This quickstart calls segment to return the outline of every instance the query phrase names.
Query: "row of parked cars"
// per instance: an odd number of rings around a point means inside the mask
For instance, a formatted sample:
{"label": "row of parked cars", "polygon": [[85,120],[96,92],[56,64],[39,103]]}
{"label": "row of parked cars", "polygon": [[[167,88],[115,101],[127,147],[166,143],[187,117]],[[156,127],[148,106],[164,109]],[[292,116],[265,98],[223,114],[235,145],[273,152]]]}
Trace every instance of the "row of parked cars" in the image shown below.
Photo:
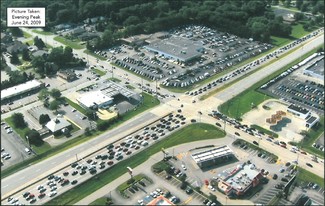
{"label": "row of parked cars", "polygon": [[[175,115],[171,114],[153,125],[146,127],[136,134],[128,136],[112,144],[109,144],[105,149],[91,157],[83,159],[84,160],[72,163],[70,168],[68,168],[60,174],[52,174],[48,176],[48,180],[36,188],[36,192],[30,191],[25,191],[23,195],[25,200],[31,204],[47,196],[52,197],[57,194],[57,190],[68,185],[74,185],[78,184],[78,179],[88,173],[95,175],[99,169],[101,171],[114,165],[117,161],[121,161],[125,155],[131,155],[135,151],[145,147],[151,142],[166,134],[168,132],[172,131],[181,125],[176,123],[186,119],[183,115],[177,114]],[[17,198],[10,197],[9,203],[13,202],[13,204],[24,204],[16,201]]]}

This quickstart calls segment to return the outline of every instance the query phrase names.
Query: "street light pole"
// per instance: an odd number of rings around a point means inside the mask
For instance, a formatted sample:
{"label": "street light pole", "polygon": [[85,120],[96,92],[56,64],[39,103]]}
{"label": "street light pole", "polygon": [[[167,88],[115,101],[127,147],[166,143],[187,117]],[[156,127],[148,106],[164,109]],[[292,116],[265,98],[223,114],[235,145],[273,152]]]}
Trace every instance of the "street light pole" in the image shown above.
{"label": "street light pole", "polygon": [[26,136],[27,142],[28,140],[29,148],[31,148],[31,146],[30,141],[28,136]]}

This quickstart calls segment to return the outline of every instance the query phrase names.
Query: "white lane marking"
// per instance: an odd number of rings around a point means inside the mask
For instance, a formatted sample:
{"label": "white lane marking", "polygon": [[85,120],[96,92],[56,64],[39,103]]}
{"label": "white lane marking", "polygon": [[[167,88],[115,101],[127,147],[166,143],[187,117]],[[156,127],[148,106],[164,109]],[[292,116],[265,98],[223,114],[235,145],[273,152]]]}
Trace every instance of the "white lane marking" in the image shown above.
{"label": "white lane marking", "polygon": [[56,162],[52,162],[51,164],[56,164]]}
{"label": "white lane marking", "polygon": [[1,188],[5,188],[9,185],[6,185]]}
{"label": "white lane marking", "polygon": [[40,169],[37,169],[36,172],[40,171]]}

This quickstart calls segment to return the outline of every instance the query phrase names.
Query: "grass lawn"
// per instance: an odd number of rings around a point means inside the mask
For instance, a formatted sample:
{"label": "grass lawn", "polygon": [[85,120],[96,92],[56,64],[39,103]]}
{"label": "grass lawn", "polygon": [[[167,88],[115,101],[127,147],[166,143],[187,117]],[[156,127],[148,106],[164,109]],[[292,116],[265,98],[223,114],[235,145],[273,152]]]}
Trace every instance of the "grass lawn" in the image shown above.
{"label": "grass lawn", "polygon": [[319,157],[324,158],[324,152],[316,148],[312,147],[312,145],[319,137],[323,132],[324,134],[324,116],[320,117],[320,122],[309,130],[306,134],[307,138],[299,143],[299,146],[309,153],[317,155]]}
{"label": "grass lawn", "polygon": [[44,31],[42,31],[34,29],[35,30],[31,30],[35,33],[36,33],[44,35],[53,35],[53,33]]}
{"label": "grass lawn", "polygon": [[279,137],[277,136],[279,135],[271,131],[257,125],[253,124],[252,126],[251,124],[251,127],[256,129],[260,131],[265,133],[266,134],[275,138]]}
{"label": "grass lawn", "polygon": [[256,106],[263,102],[263,101],[272,98],[262,93],[257,91],[258,88],[266,82],[270,80],[276,76],[280,74],[286,70],[299,62],[300,60],[305,58],[316,52],[318,48],[315,48],[315,49],[289,64],[279,70],[271,75],[261,80],[243,92],[224,103],[218,107],[218,110],[222,113],[230,117],[238,119],[244,114],[248,112],[252,109],[252,104]]}
{"label": "grass lawn", "polygon": [[69,99],[65,97],[66,102],[70,104],[68,105],[70,105],[83,114],[86,115],[86,110],[78,104]]}
{"label": "grass lawn", "polygon": [[88,205],[98,205],[96,206],[101,205],[106,205],[107,199],[106,197],[103,197],[99,198]]}
{"label": "grass lawn", "polygon": [[120,162],[112,167],[110,169],[106,170],[85,182],[80,184],[63,194],[59,195],[50,201],[45,204],[48,205],[69,205],[74,204],[80,200],[87,196],[116,179],[127,172],[126,167],[134,168],[149,159],[151,155],[155,154],[161,151],[161,147],[166,149],[180,144],[196,141],[207,139],[212,139],[221,138],[225,136],[223,131],[212,125],[200,123],[195,123],[197,124],[192,124],[179,130],[157,143],[152,145],[146,149],[125,160]]}
{"label": "grass lawn", "polygon": [[23,31],[23,35],[25,38],[29,38],[33,36],[27,32]]}
{"label": "grass lawn", "polygon": [[100,55],[94,53],[89,50],[85,50],[84,53],[88,54],[103,61],[107,60],[106,59],[106,58]]}
{"label": "grass lawn", "polygon": [[106,73],[106,71],[103,71],[97,68],[95,68],[91,70],[93,71],[97,74],[101,76],[104,76]]}
{"label": "grass lawn", "polygon": [[73,41],[60,36],[56,36],[55,38],[54,36],[54,40],[55,40],[61,43],[71,47],[71,48],[76,49],[82,49],[86,47],[84,45],[80,45],[79,41]]}
{"label": "grass lawn", "polygon": [[108,80],[110,80],[114,82],[118,82],[117,83],[121,82],[121,80],[117,78],[113,78],[115,77],[111,78],[108,78]]}
{"label": "grass lawn", "polygon": [[136,88],[130,85],[126,85],[126,88],[134,90]]}
{"label": "grass lawn", "polygon": [[324,188],[324,178],[322,178],[313,173],[310,172],[300,167],[298,167],[298,172],[299,172],[297,177],[297,181],[300,183],[304,183],[306,184],[310,182],[317,183],[320,187]]}
{"label": "grass lawn", "polygon": [[[28,127],[23,128],[16,128],[13,123],[12,118],[13,117],[9,117],[5,119],[5,121],[18,135],[22,140],[28,144],[27,139],[25,137],[26,132],[30,130]],[[32,148],[38,155],[43,153],[49,150],[51,147],[48,143],[44,142],[43,144],[39,146],[31,145]]]}
{"label": "grass lawn", "polygon": [[128,182],[130,179],[118,186],[117,189],[119,192],[123,192],[126,189],[135,183],[143,179],[144,178],[145,178],[147,177],[143,174],[139,174],[137,175],[136,175],[133,177],[134,181],[133,181],[129,184]]}

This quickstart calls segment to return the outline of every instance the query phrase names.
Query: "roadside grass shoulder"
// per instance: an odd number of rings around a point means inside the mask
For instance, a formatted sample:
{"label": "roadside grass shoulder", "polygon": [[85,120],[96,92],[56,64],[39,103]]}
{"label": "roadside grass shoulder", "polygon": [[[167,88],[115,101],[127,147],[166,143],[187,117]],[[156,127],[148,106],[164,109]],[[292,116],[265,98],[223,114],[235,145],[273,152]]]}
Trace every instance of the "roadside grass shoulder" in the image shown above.
{"label": "roadside grass shoulder", "polygon": [[310,182],[318,184],[320,187],[324,188],[324,178],[319,177],[319,176],[304,169],[300,167],[298,167],[298,172],[297,179],[299,184],[306,184]]}
{"label": "roadside grass shoulder", "polygon": [[52,32],[48,32],[35,29],[34,29],[31,31],[38,34],[47,35],[53,35],[53,33]]}
{"label": "roadside grass shoulder", "polygon": [[161,147],[166,149],[177,145],[200,140],[221,138],[225,136],[224,133],[213,125],[206,124],[202,123],[196,123],[198,124],[193,124],[176,131],[169,136],[144,150],[127,159],[116,164],[109,169],[97,175],[75,187],[63,194],[58,196],[45,204],[48,205],[67,205],[74,204],[104,186],[116,179],[127,172],[126,167],[134,168],[141,164],[150,158],[154,154],[161,151]]}
{"label": "roadside grass shoulder", "polygon": [[74,49],[79,49],[77,50],[82,49],[86,47],[84,45],[80,45],[79,42],[80,41],[73,41],[60,36],[56,36],[55,38],[54,36],[54,40],[55,40],[61,43],[67,45],[65,46],[69,46]]}

